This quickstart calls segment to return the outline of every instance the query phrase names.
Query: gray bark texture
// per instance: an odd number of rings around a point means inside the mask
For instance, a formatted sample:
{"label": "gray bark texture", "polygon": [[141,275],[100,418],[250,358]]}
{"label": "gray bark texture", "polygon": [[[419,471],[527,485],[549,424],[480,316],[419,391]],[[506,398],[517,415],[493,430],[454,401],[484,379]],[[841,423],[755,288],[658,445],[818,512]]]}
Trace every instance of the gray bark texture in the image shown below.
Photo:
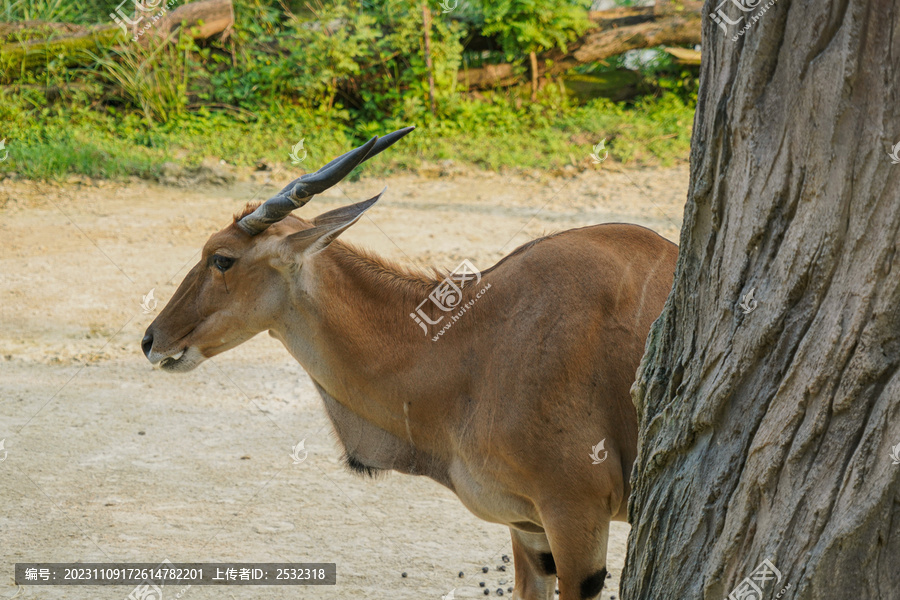
{"label": "gray bark texture", "polygon": [[[623,600],[723,600],[767,558],[781,571],[782,580],[765,582],[761,599],[770,600],[787,586],[786,600],[900,599],[900,468],[888,456],[900,440],[900,169],[887,154],[900,139],[900,0],[778,0],[736,42],[731,39],[749,19],[724,31],[708,17],[720,0],[704,8],[702,75],[692,143],[691,177],[674,286],[663,312],[652,328],[632,392],[639,416],[639,451],[633,473],[629,515],[632,526],[621,590]],[[748,314],[738,306],[752,289],[758,306]],[[742,13],[730,2],[723,7],[734,20]]]}

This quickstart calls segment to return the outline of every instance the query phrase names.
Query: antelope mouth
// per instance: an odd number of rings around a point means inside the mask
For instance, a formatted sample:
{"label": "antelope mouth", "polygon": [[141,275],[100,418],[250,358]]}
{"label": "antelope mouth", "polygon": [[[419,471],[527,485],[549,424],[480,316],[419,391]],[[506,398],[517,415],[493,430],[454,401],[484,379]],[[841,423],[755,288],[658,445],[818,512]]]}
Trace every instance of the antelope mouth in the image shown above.
{"label": "antelope mouth", "polygon": [[204,359],[198,350],[189,347],[162,359],[159,363],[159,367],[163,370],[169,372],[186,372],[192,370]]}
{"label": "antelope mouth", "polygon": [[165,358],[160,362],[160,367],[163,369],[168,369],[178,364],[185,354],[185,350],[181,350],[181,351],[175,354]]}

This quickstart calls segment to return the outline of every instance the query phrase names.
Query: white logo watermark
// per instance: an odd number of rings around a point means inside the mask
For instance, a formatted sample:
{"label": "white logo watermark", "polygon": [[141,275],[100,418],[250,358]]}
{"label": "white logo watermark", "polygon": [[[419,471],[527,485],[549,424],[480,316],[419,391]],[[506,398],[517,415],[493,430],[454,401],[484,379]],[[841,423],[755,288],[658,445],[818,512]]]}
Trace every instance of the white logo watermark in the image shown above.
{"label": "white logo watermark", "polygon": [[[462,301],[462,289],[471,282],[476,285],[481,281],[481,274],[469,260],[463,260],[416,308],[416,313],[410,313],[410,317],[422,328],[424,333],[428,336],[428,325],[436,325],[442,321],[446,315],[441,316],[435,320],[431,319],[422,307],[429,301],[442,312],[450,312],[458,308]],[[450,319],[436,335],[431,340],[436,341],[469,309],[492,286],[489,284],[483,288],[470,300],[464,304],[457,314],[450,315]]]}
{"label": "white logo watermark", "polygon": [[[892,147],[891,152],[887,154],[891,158],[892,164],[900,164],[900,142]],[[2,143],[0,143],[0,149],[2,149]]]}
{"label": "white logo watermark", "polygon": [[744,314],[749,314],[755,310],[758,306],[758,302],[754,299],[755,287],[742,297],[742,300],[739,306]]}
{"label": "white logo watermark", "polygon": [[[123,0],[109,16],[122,30],[126,35],[132,32],[132,41],[136,41],[148,30],[167,13],[178,0],[169,0],[163,5],[164,0]],[[127,14],[123,7],[126,3],[134,6],[132,14]],[[139,30],[136,26],[146,19],[146,21]]]}
{"label": "white logo watermark", "polygon": [[444,595],[442,595],[441,600],[455,600],[455,590],[456,588],[452,589],[448,594]]}
{"label": "white logo watermark", "polygon": [[157,299],[155,299],[154,294],[155,288],[152,288],[147,295],[142,296],[142,301],[140,305],[143,313],[148,314],[152,313],[158,305]]}
{"label": "white logo watermark", "polygon": [[[5,439],[1,440],[0,441],[0,449],[3,453],[1,459],[0,457],[0,462],[2,462],[6,460],[8,453],[5,449],[4,447],[5,441]],[[900,447],[900,445],[897,446]]]}
{"label": "white logo watermark", "polygon": [[293,464],[299,464],[303,462],[308,456],[308,450],[305,449],[305,438],[296,445],[292,447],[292,452],[290,456],[293,460]]}
{"label": "white logo watermark", "polygon": [[[770,0],[764,5],[760,6],[763,0],[722,0],[709,15],[709,16],[725,34],[729,33],[729,26],[736,26],[746,19],[746,23],[731,39],[735,41],[746,33],[778,0]],[[724,7],[730,4],[735,6],[742,12],[736,14],[737,18],[732,19]],[[756,11],[753,15],[746,14]]]}
{"label": "white logo watermark", "polygon": [[[893,465],[900,465],[900,443],[899,443],[891,449],[890,457]],[[2,449],[2,442],[0,442],[0,449]]]}
{"label": "white logo watermark", "polygon": [[[589,455],[592,460],[594,465],[599,464],[605,461],[608,457],[608,451],[605,450],[605,438],[596,445],[592,447],[591,455]],[[600,451],[603,451],[602,459],[599,455]]]}
{"label": "white logo watermark", "polygon": [[[161,586],[154,584],[153,580],[158,579],[162,580],[166,579],[164,571],[166,571],[174,564],[166,558],[155,569],[151,569],[151,577],[144,583],[137,585],[126,598],[125,600],[177,600],[181,598],[192,585],[187,585],[176,594],[168,594],[164,595],[163,588],[165,588],[165,583]],[[161,576],[154,576],[153,571],[157,571]]]}
{"label": "white logo watermark", "polygon": [[447,13],[451,12],[459,6],[459,0],[453,0],[453,3],[449,0],[443,0],[440,4],[442,9],[442,13]]}
{"label": "white logo watermark", "polygon": [[4,162],[8,157],[10,153],[6,149],[5,142],[6,144],[6,140],[5,138],[1,140],[0,141],[0,152],[3,152],[2,157],[0,157],[0,162]]}
{"label": "white logo watermark", "polygon": [[[598,164],[604,161],[608,156],[608,151],[605,146],[606,137],[593,147],[593,153],[589,154],[594,164]],[[602,151],[603,154],[602,159],[600,156]]]}
{"label": "white logo watermark", "polygon": [[304,139],[306,138],[301,138],[297,144],[293,146],[291,153],[289,155],[292,160],[292,164],[298,164],[304,160],[307,156],[307,152],[304,147]]}
{"label": "white logo watermark", "polygon": [[[761,600],[764,588],[768,581],[775,579],[775,585],[779,584],[782,578],[782,574],[769,559],[765,559],[750,575],[739,583],[735,589],[731,592],[726,600]],[[789,583],[773,598],[778,599],[790,588],[791,584]]]}

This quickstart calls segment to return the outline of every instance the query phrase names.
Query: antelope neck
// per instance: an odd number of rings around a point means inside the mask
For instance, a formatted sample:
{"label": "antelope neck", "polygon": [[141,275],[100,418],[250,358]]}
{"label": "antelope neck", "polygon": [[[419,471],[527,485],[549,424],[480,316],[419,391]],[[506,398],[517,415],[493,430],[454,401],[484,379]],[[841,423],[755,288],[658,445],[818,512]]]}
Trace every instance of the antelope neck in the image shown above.
{"label": "antelope neck", "polygon": [[418,273],[408,272],[339,242],[335,242],[305,262],[299,271],[292,273],[291,300],[272,329],[275,337],[279,338],[322,390],[364,420],[424,451],[437,452],[449,433],[446,427],[458,413],[462,399],[457,391],[469,388],[465,362],[471,351],[458,345],[471,338],[465,334],[469,319],[461,319],[453,324],[455,335],[432,341],[435,331],[425,333],[410,316],[440,281]]}

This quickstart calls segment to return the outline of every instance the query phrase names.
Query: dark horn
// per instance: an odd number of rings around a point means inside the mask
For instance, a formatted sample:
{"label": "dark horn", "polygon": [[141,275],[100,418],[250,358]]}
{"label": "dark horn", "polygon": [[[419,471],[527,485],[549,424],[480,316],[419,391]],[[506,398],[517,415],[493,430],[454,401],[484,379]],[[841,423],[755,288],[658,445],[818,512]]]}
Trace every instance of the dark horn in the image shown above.
{"label": "dark horn", "polygon": [[257,235],[274,223],[283,219],[294,210],[306,204],[314,195],[322,192],[336,184],[349,174],[359,164],[381,152],[414,129],[416,127],[407,127],[380,138],[376,136],[361,146],[331,161],[314,173],[306,174],[290,183],[276,195],[261,205],[252,213],[246,216],[238,222],[238,226],[250,235]]}
{"label": "dark horn", "polygon": [[[405,128],[395,131],[385,136],[379,137],[375,145],[366,156],[364,160],[367,160],[377,155],[392,145],[397,141],[415,129],[415,126],[410,126]],[[320,169],[326,169],[335,163],[339,161],[349,154],[349,152],[333,160]]]}

